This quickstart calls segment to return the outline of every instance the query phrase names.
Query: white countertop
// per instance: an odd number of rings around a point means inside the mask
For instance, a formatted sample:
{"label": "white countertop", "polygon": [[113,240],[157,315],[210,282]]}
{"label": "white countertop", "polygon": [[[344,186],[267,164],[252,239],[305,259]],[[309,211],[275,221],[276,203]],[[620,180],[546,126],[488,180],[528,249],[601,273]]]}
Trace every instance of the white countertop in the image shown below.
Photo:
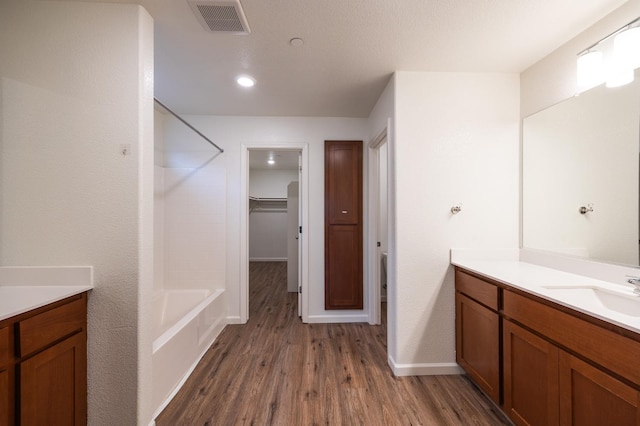
{"label": "white countertop", "polygon": [[3,320],[66,298],[92,289],[92,286],[0,286],[0,320]]}
{"label": "white countertop", "polygon": [[3,320],[89,290],[93,289],[93,276],[92,267],[0,267],[0,320]]}
{"label": "white countertop", "polygon": [[[633,295],[633,286],[609,282],[512,259],[508,260],[481,260],[452,256],[452,264],[501,283],[527,292],[575,310],[606,321],[640,334],[640,296]],[[609,294],[625,303],[625,313],[615,311],[594,297],[590,297],[589,289],[597,289],[602,292]],[[585,288],[585,293],[576,292],[576,287]]]}

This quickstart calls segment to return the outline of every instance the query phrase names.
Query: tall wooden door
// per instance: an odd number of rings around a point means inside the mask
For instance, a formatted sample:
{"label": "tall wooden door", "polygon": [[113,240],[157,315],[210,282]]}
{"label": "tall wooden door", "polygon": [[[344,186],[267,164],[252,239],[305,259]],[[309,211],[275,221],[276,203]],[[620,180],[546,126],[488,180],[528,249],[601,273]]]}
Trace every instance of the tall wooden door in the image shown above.
{"label": "tall wooden door", "polygon": [[363,309],[363,253],[362,220],[363,213],[362,200],[362,141],[325,141],[325,310],[342,309]]}

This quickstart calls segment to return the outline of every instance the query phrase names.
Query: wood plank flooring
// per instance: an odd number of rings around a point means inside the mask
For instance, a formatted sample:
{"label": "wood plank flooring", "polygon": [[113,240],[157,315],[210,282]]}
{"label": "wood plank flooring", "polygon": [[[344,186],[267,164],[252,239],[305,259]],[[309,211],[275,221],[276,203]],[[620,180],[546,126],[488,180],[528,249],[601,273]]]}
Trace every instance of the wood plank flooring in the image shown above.
{"label": "wood plank flooring", "polygon": [[156,420],[157,426],[194,425],[443,425],[496,425],[509,424],[478,390],[463,376],[394,377],[387,363],[386,344],[386,325],[376,326],[361,323],[351,324],[303,324],[297,315],[297,295],[286,291],[286,262],[252,262],[250,266],[250,319],[246,325],[228,325],[206,354],[182,389]]}

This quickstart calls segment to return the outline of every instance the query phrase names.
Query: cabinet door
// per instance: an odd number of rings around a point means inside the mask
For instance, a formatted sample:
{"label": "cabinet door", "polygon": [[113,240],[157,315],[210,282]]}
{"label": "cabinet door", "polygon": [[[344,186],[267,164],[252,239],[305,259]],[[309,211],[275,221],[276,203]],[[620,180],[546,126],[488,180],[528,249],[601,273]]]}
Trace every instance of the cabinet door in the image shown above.
{"label": "cabinet door", "polygon": [[325,309],[363,309],[363,285],[362,190],[362,141],[325,141]]}
{"label": "cabinet door", "polygon": [[463,367],[467,373],[497,404],[500,400],[499,349],[499,318],[498,314],[457,292],[456,297],[456,359],[459,365]]}
{"label": "cabinet door", "polygon": [[326,238],[328,248],[325,261],[327,265],[326,272],[325,301],[326,309],[362,309],[363,302],[361,245],[362,243],[361,231],[358,226],[344,225],[328,227]]}
{"label": "cabinet door", "polygon": [[86,334],[79,333],[22,362],[19,366],[20,388],[20,413],[21,425],[86,425]]}
{"label": "cabinet door", "polygon": [[640,425],[640,392],[596,368],[565,352],[560,351],[560,425],[590,425],[599,426]]}
{"label": "cabinet door", "polygon": [[503,321],[504,409],[508,416],[518,425],[557,425],[559,420],[558,413],[558,349],[550,343],[507,320]]}
{"label": "cabinet door", "polygon": [[362,219],[362,141],[325,141],[325,193],[326,213],[328,224],[332,225],[359,224]]}
{"label": "cabinet door", "polygon": [[13,393],[10,388],[9,371],[0,369],[0,425],[4,426],[11,424],[11,415],[10,410],[12,398]]}

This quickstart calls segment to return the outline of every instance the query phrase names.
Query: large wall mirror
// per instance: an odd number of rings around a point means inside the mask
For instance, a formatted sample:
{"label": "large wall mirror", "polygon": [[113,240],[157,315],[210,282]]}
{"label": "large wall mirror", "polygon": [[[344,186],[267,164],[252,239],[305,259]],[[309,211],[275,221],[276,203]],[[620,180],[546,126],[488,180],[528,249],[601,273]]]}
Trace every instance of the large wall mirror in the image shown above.
{"label": "large wall mirror", "polygon": [[523,247],[544,250],[618,264],[640,266],[639,238],[640,120],[640,72],[636,71],[634,83],[612,89],[602,85],[525,118],[523,122],[523,196]]}

